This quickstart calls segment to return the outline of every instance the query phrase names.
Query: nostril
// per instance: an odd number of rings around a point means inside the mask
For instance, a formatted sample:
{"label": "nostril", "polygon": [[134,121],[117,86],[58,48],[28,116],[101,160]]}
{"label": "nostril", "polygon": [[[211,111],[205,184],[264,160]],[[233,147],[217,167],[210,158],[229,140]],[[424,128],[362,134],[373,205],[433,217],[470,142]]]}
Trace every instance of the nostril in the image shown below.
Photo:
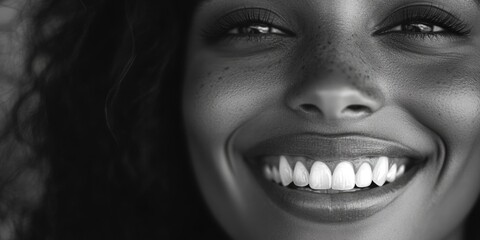
{"label": "nostril", "polygon": [[364,105],[355,104],[347,106],[344,110],[343,108],[342,113],[352,114],[357,115],[370,114],[372,113],[372,109]]}
{"label": "nostril", "polygon": [[364,118],[371,115],[382,107],[382,105],[380,101],[364,95],[359,90],[347,88],[341,87],[343,88],[330,88],[317,90],[300,95],[296,95],[287,102],[289,108],[307,117],[318,117],[326,120],[345,119],[353,119]]}
{"label": "nostril", "polygon": [[321,113],[321,111],[316,105],[312,104],[301,104],[300,107],[303,111],[310,113]]}
{"label": "nostril", "polygon": [[346,109],[353,111],[354,111],[361,112],[359,111],[366,112],[371,112],[371,109],[369,107],[362,105],[355,104],[353,105],[348,105]]}

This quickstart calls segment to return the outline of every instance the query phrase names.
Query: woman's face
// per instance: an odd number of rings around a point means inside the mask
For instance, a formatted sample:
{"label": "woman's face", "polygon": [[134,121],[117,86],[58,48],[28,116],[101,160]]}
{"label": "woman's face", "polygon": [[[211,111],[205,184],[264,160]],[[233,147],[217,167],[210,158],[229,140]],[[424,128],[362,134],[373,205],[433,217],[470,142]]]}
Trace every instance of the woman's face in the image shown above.
{"label": "woman's face", "polygon": [[475,0],[392,1],[342,0],[329,1],[311,0],[211,0],[202,2],[196,11],[190,35],[183,92],[183,114],[192,162],[199,185],[208,204],[215,216],[230,235],[238,239],[454,239],[461,235],[462,222],[475,203],[480,190],[480,58],[480,3]]}

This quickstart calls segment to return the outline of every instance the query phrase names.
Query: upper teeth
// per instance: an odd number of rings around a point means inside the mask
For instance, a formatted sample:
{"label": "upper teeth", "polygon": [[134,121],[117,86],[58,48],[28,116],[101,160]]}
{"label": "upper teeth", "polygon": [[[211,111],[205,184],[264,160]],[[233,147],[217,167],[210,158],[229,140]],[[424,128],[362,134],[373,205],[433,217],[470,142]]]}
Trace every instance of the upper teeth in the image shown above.
{"label": "upper teeth", "polygon": [[373,170],[369,162],[360,162],[355,173],[355,168],[351,161],[342,161],[338,163],[334,169],[333,174],[329,167],[322,161],[316,161],[311,165],[310,172],[302,161],[295,162],[293,170],[285,155],[278,158],[278,168],[275,166],[270,167],[267,163],[264,168],[264,173],[267,179],[280,183],[284,186],[288,186],[292,183],[299,187],[304,187],[308,185],[311,189],[316,189],[352,190],[356,186],[360,188],[369,187],[373,181],[377,186],[381,186],[388,182],[392,182],[405,172],[405,166],[402,162],[397,169],[397,164],[393,163],[389,168],[389,157],[378,157],[372,162]]}
{"label": "upper teeth", "polygon": [[316,161],[312,166],[309,178],[309,184],[312,189],[330,189],[332,184],[332,174],[330,168],[324,163],[320,161]]}
{"label": "upper teeth", "polygon": [[308,171],[302,162],[297,162],[294,168],[293,177],[293,181],[296,186],[302,186],[300,187],[307,186],[309,183],[309,173]]}
{"label": "upper teeth", "polygon": [[285,186],[289,185],[292,181],[292,170],[287,160],[284,156],[281,156],[280,159],[279,166],[279,170],[282,184]]}
{"label": "upper teeth", "polygon": [[373,170],[373,182],[375,182],[378,186],[382,186],[386,181],[388,170],[389,172],[388,165],[388,158],[384,157],[380,157],[378,161]]}
{"label": "upper teeth", "polygon": [[371,185],[373,178],[372,170],[370,164],[366,163],[363,163],[358,170],[356,174],[356,185],[359,187],[367,187]]}

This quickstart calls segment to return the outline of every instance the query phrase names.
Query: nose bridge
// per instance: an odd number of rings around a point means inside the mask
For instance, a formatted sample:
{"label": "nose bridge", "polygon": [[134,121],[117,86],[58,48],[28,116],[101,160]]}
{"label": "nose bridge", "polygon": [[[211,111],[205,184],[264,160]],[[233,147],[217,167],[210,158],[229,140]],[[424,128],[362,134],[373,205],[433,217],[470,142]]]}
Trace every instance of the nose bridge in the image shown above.
{"label": "nose bridge", "polygon": [[[380,92],[375,86],[371,78],[361,70],[359,64],[350,64],[344,60],[342,62],[336,54],[336,60],[331,59],[320,64],[316,65],[309,65],[307,72],[301,81],[296,85],[287,98],[289,107],[301,114],[318,118],[329,119],[353,119],[366,117],[376,112],[382,107],[383,103]],[[350,62],[354,59],[350,55]]]}

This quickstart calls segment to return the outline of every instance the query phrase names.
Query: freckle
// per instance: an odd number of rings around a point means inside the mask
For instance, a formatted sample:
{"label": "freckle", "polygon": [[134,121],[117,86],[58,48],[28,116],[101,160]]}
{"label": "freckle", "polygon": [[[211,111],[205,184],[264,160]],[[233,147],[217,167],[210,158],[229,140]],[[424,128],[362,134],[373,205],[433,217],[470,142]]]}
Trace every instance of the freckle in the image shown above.
{"label": "freckle", "polygon": [[225,67],[224,70],[229,70],[229,67]]}
{"label": "freckle", "polygon": [[331,41],[326,42],[329,44],[327,45],[331,45]]}
{"label": "freckle", "polygon": [[209,76],[213,73],[211,72],[209,72],[208,71],[207,76]]}
{"label": "freckle", "polygon": [[218,80],[222,80],[224,78],[222,77],[218,77]]}
{"label": "freckle", "polygon": [[305,69],[305,65],[302,65],[301,69],[304,70]]}

